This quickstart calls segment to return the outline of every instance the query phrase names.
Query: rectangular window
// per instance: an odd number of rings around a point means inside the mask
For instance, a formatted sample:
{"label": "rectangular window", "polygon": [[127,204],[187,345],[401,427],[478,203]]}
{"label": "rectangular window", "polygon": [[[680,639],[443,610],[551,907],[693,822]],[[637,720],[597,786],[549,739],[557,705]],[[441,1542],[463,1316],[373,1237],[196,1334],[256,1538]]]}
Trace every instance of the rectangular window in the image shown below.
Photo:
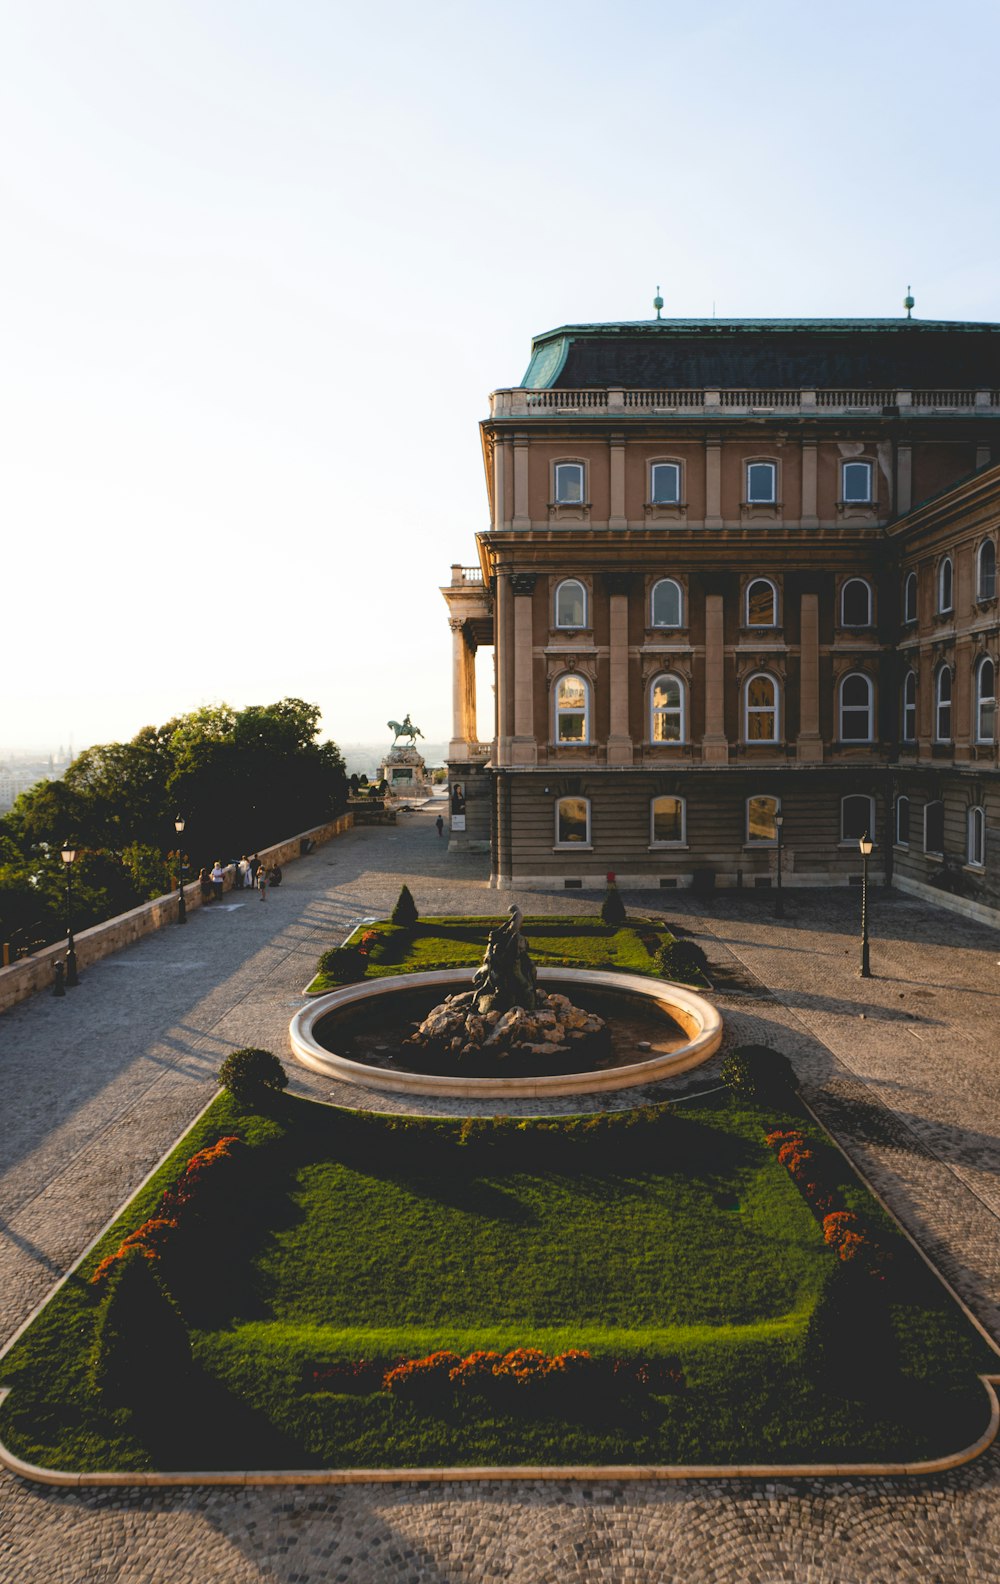
{"label": "rectangular window", "polygon": [[653,844],[680,844],[684,842],[684,799],[672,796],[661,796],[653,799],[651,807],[651,840]]}
{"label": "rectangular window", "polygon": [[555,500],[557,504],[575,504],[582,503],[584,499],[584,469],[581,463],[562,463],[555,466]]}
{"label": "rectangular window", "polygon": [[747,800],[747,843],[762,842],[777,843],[777,828],[776,817],[779,810],[779,802],[776,798],[768,796],[755,796]]}
{"label": "rectangular window", "polygon": [[653,464],[651,471],[651,499],[653,504],[676,504],[680,502],[680,465],[675,463]]}
{"label": "rectangular window", "polygon": [[747,503],[773,504],[776,500],[776,466],[773,462],[750,463],[747,468]]}
{"label": "rectangular window", "polygon": [[562,798],[557,805],[556,840],[558,845],[587,844],[589,840],[589,801],[581,798]]}
{"label": "rectangular window", "polygon": [[872,470],[870,462],[845,462],[842,467],[842,499],[844,503],[870,503],[872,498]]}

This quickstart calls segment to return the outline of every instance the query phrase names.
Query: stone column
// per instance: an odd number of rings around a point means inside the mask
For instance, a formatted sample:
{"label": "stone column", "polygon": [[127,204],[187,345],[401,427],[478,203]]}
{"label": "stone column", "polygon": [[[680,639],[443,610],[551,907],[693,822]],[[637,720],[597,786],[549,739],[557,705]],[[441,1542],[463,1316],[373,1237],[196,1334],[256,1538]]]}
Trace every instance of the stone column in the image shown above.
{"label": "stone column", "polygon": [[530,529],[531,524],[529,506],[528,482],[529,442],[526,434],[515,434],[513,445],[514,494],[512,527],[516,530]]}
{"label": "stone column", "polygon": [[800,716],[796,752],[799,761],[823,761],[824,753],[819,717],[819,594],[806,592],[801,597],[801,632],[800,655]]}
{"label": "stone column", "polygon": [[724,600],[722,594],[706,594],[706,634],[705,657],[706,699],[705,731],[702,741],[702,756],[705,763],[728,763],[729,745],[725,730],[724,669]]}
{"label": "stone column", "polygon": [[634,749],[629,727],[629,656],[628,633],[629,599],[632,577],[629,573],[605,574],[605,585],[608,589],[610,602],[609,629],[609,684],[610,688],[609,709],[609,732],[607,744],[607,760],[608,764],[625,765],[633,763]]}
{"label": "stone column", "polygon": [[468,711],[469,683],[468,675],[470,658],[465,635],[465,623],[461,617],[449,617],[453,643],[453,675],[452,680],[453,734],[449,747],[449,760],[467,760],[469,755]]}
{"label": "stone column", "polygon": [[610,490],[609,529],[623,529],[627,527],[627,520],[625,502],[625,453],[624,436],[620,434],[613,434],[609,441],[610,463]]}
{"label": "stone column", "polygon": [[505,765],[511,764],[511,745],[513,733],[513,667],[511,649],[510,615],[511,597],[509,574],[500,572],[496,581],[496,665],[497,731],[497,764]]}
{"label": "stone column", "polygon": [[705,476],[706,494],[705,519],[706,527],[721,527],[723,521],[721,513],[721,442],[717,439],[710,439],[705,441]]}
{"label": "stone column", "polygon": [[952,735],[955,762],[969,763],[972,757],[971,750],[973,699],[973,643],[969,637],[958,638],[955,647],[952,689]]}
{"label": "stone column", "polygon": [[533,764],[537,762],[537,747],[534,734],[533,695],[533,596],[537,578],[535,574],[515,573],[510,575],[510,584],[513,595],[514,695],[514,734],[511,746],[511,762],[518,764]]}
{"label": "stone column", "polygon": [[801,526],[810,528],[818,526],[817,472],[817,443],[813,440],[807,440],[802,442],[801,475]]}
{"label": "stone column", "polygon": [[896,493],[896,514],[901,515],[910,510],[912,499],[912,486],[911,445],[901,443],[897,448]]}
{"label": "stone column", "polygon": [[493,466],[494,470],[494,500],[493,527],[495,531],[501,531],[505,526],[506,455],[506,444],[498,435],[494,442]]}

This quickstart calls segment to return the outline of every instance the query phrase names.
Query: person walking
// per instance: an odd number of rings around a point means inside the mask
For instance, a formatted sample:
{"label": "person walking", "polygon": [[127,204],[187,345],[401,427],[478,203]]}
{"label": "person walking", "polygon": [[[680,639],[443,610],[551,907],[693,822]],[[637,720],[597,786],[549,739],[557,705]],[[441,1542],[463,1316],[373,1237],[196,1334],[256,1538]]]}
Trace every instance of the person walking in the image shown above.
{"label": "person walking", "polygon": [[435,823],[439,839],[443,836],[444,826],[443,816],[439,814],[436,819]]}
{"label": "person walking", "polygon": [[268,882],[268,871],[266,867],[262,865],[258,868],[257,879],[257,887],[259,891],[262,902],[266,901]]}
{"label": "person walking", "polygon": [[201,896],[203,903],[209,903],[214,900],[214,893],[210,876],[207,867],[203,866],[199,873],[199,880]]}
{"label": "person walking", "polygon": [[255,887],[258,882],[258,874],[261,868],[261,863],[256,853],[250,858],[248,868],[249,868],[250,882],[251,887]]}
{"label": "person walking", "polygon": [[210,876],[213,889],[213,900],[219,900],[223,897],[225,873],[220,861],[216,860]]}

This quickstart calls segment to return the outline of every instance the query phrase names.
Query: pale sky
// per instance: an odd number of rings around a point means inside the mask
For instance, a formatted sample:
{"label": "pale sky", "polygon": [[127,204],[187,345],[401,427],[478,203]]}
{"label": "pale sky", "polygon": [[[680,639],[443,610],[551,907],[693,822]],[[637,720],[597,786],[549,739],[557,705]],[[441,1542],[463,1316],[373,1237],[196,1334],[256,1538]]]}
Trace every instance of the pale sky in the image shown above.
{"label": "pale sky", "polygon": [[452,561],[474,562],[473,534],[488,525],[477,424],[491,389],[520,381],[534,334],[565,322],[648,318],[657,282],[673,316],[897,315],[911,281],[920,317],[1000,320],[1000,239],[994,159],[1000,8],[991,0],[803,4],[799,1],[511,0],[506,4],[337,0],[11,0],[0,5],[0,516],[3,622],[0,751],[127,738],[144,725],[222,698],[237,706],[295,695],[317,702],[335,740],[377,739],[408,711],[431,739],[450,736],[450,636],[440,592]]}

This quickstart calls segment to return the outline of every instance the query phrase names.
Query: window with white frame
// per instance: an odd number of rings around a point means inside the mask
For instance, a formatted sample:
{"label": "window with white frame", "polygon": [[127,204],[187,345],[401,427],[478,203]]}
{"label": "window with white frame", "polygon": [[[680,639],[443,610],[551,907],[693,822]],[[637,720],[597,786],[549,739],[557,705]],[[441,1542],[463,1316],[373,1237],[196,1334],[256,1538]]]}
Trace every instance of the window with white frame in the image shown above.
{"label": "window with white frame", "polygon": [[683,623],[683,596],[681,587],[674,579],[660,579],[653,587],[651,593],[651,625],[655,627],[680,627]]}
{"label": "window with white frame", "polygon": [[659,462],[651,465],[650,476],[650,499],[652,504],[679,504],[681,500],[681,468],[678,462]]}
{"label": "window with white frame", "polygon": [[942,857],[944,849],[944,802],[935,799],[924,806],[924,853]]}
{"label": "window with white frame", "polygon": [[872,592],[870,584],[862,578],[852,578],[845,582],[841,591],[841,625],[845,627],[862,628],[870,626],[872,622]]}
{"label": "window with white frame", "polygon": [[587,626],[587,598],[585,586],[577,579],[566,579],[557,586],[555,597],[555,624],[558,629],[581,629]]}
{"label": "window with white frame", "polygon": [[904,623],[911,623],[917,620],[917,596],[918,586],[917,575],[915,571],[911,571],[906,575],[903,592],[903,617]]}
{"label": "window with white frame", "polygon": [[950,557],[946,556],[942,560],[938,569],[938,582],[937,586],[938,594],[937,608],[938,614],[946,614],[951,612],[953,608],[953,565]]}
{"label": "window with white frame", "polygon": [[555,841],[557,846],[590,845],[590,802],[586,798],[571,796],[558,799],[555,806]]}
{"label": "window with white frame", "polygon": [[857,842],[864,836],[874,836],[875,820],[874,797],[860,794],[852,794],[841,798],[841,842]]}
{"label": "window with white frame", "polygon": [[746,810],[746,843],[777,843],[778,833],[776,818],[780,810],[780,799],[769,795],[757,795],[747,799]]}
{"label": "window with white frame", "polygon": [[988,539],[980,545],[977,555],[977,599],[981,601],[992,600],[997,594],[997,560],[995,543]]}
{"label": "window with white frame", "polygon": [[590,689],[587,680],[578,674],[568,673],[559,678],[555,687],[555,741],[559,744],[578,744],[590,742]]}
{"label": "window with white frame", "polygon": [[985,861],[985,810],[979,805],[968,810],[967,823],[967,863],[981,868]]}
{"label": "window with white frame", "polygon": [[952,699],[952,675],[948,666],[943,664],[938,671],[935,680],[935,741],[948,743],[951,739]]}
{"label": "window with white frame", "polygon": [[683,681],[675,675],[663,674],[654,679],[650,688],[650,742],[655,743],[683,742],[685,738],[685,693]]}
{"label": "window with white frame", "polygon": [[777,591],[775,585],[767,579],[756,579],[748,583],[745,594],[745,625],[749,627],[775,627],[778,621],[778,610]]}
{"label": "window with white frame", "polygon": [[993,660],[988,657],[982,657],[978,663],[975,673],[975,731],[977,743],[994,743],[996,727],[996,670]]}
{"label": "window with white frame", "polygon": [[902,740],[906,743],[912,743],[916,741],[916,697],[917,679],[914,671],[908,670],[903,680],[902,695]]}
{"label": "window with white frame", "polygon": [[779,702],[778,685],[776,679],[767,673],[756,673],[747,680],[744,690],[744,734],[746,743],[778,742],[779,738]]}
{"label": "window with white frame", "polygon": [[584,464],[577,462],[555,463],[554,474],[555,500],[556,504],[581,504],[584,500]]}
{"label": "window with white frame", "polygon": [[857,504],[870,503],[872,499],[872,464],[867,461],[844,461],[842,465],[841,479],[842,501],[846,504]]}
{"label": "window with white frame", "polygon": [[871,742],[873,738],[873,683],[865,673],[857,672],[843,677],[840,684],[840,741],[845,742]]}
{"label": "window with white frame", "polygon": [[683,845],[686,840],[686,812],[685,799],[675,796],[664,795],[652,798],[650,806],[650,845]]}
{"label": "window with white frame", "polygon": [[910,839],[910,801],[908,796],[901,795],[896,798],[895,813],[895,842],[897,846],[908,847]]}
{"label": "window with white frame", "polygon": [[777,465],[772,461],[748,462],[746,472],[747,504],[775,504],[777,499],[776,483],[777,477]]}

